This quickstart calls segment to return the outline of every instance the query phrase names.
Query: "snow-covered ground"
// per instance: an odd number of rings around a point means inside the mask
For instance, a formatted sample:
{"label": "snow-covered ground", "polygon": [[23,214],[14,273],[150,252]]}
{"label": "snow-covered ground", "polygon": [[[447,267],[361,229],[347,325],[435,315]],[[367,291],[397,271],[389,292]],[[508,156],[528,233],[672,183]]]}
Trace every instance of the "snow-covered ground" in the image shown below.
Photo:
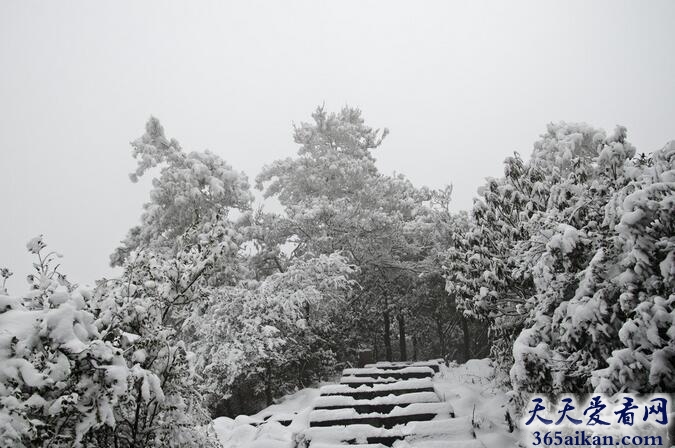
{"label": "snow-covered ground", "polygon": [[494,370],[491,366],[489,358],[481,360],[471,360],[464,364],[447,367],[442,366],[440,373],[434,378],[434,387],[441,398],[448,401],[453,405],[456,417],[468,416],[473,418],[477,438],[482,441],[487,448],[505,448],[518,446],[519,435],[517,431],[509,434],[505,418],[508,399],[504,390],[498,387],[494,379]]}
{"label": "snow-covered ground", "polygon": [[[488,448],[502,448],[518,446],[518,433],[508,433],[505,417],[507,401],[506,393],[497,386],[493,378],[493,370],[488,359],[472,360],[462,365],[443,366],[433,381],[434,388],[441,399],[450,403],[454,409],[456,417],[472,419],[475,423],[476,437]],[[214,420],[214,425],[220,441],[226,448],[292,448],[295,434],[305,431],[308,427],[309,415],[319,396],[319,388],[308,388],[282,398],[277,404],[271,406],[252,416],[239,416],[234,419],[221,417]],[[404,440],[395,443],[395,448],[402,448],[408,446]],[[277,422],[291,420],[290,425],[285,426]],[[265,421],[262,425],[256,424]]]}
{"label": "snow-covered ground", "polygon": [[[292,446],[293,434],[298,433],[307,428],[309,414],[316,400],[320,396],[319,388],[307,388],[281,398],[277,404],[272,405],[251,416],[240,415],[233,419],[226,417],[217,418],[213,421],[220,443],[227,448],[287,448]],[[285,420],[290,418],[293,422],[288,426],[284,426],[274,420]],[[259,425],[264,420],[265,424]]]}

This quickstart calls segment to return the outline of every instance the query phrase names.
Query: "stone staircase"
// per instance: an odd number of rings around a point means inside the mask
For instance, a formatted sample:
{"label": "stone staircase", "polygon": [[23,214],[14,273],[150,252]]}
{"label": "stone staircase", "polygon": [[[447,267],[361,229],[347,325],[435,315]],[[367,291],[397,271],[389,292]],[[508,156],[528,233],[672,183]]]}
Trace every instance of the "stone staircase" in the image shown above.
{"label": "stone staircase", "polygon": [[303,434],[305,445],[311,448],[335,448],[348,445],[354,448],[412,447],[419,448],[484,448],[483,444],[477,440],[469,417],[456,418],[451,403],[442,400],[435,391],[432,379],[440,368],[440,360],[408,363],[398,362],[384,362],[369,364],[362,368],[344,369],[340,384],[323,386],[309,416],[309,426]]}

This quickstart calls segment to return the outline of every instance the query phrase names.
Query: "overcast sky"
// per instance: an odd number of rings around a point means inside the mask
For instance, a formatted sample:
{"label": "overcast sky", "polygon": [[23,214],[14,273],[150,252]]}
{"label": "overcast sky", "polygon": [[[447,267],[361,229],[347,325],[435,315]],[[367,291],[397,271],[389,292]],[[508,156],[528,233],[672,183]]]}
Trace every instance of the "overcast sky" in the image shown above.
{"label": "overcast sky", "polygon": [[483,178],[502,174],[502,159],[515,150],[529,156],[533,142],[551,120],[584,121],[610,130],[618,123],[628,126],[630,139],[640,151],[651,152],[675,137],[675,1],[484,2],[480,1],[324,1],[212,2],[192,1],[40,2],[0,1],[0,266],[8,266],[17,274],[10,284],[10,292],[20,293],[30,265],[24,242],[43,232],[49,245],[64,254],[63,269],[74,280],[84,284],[109,273],[108,256],[129,227],[137,223],[149,184],[132,184],[127,177],[134,167],[128,142],[141,135],[150,113],[160,118],[169,137],[176,137],[186,150],[212,150],[253,179],[264,163],[294,154],[291,123],[309,120],[311,111],[322,102],[333,111],[346,104],[360,106],[369,125],[390,128],[391,134],[376,154],[382,172],[404,172],[415,184],[436,187],[454,183],[455,209],[468,209]]}

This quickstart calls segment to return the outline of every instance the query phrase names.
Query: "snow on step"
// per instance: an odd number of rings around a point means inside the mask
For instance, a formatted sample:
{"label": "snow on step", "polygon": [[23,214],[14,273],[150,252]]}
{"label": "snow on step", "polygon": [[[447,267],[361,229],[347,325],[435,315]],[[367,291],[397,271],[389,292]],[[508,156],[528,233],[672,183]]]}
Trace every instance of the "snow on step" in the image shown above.
{"label": "snow on step", "polygon": [[433,377],[435,372],[431,367],[420,367],[414,366],[416,367],[406,367],[391,369],[369,368],[357,368],[345,369],[343,373],[343,378],[347,378],[351,377],[358,378],[395,379],[407,379]]}
{"label": "snow on step", "polygon": [[423,368],[426,370],[414,372],[401,373],[397,370],[381,370],[375,373],[363,373],[357,372],[349,375],[343,374],[340,380],[340,384],[348,384],[351,386],[356,385],[378,383],[391,383],[405,380],[431,378],[434,376],[434,370],[427,368]]}
{"label": "snow on step", "polygon": [[441,359],[436,360],[425,361],[409,362],[390,362],[384,361],[371,364],[367,364],[363,367],[368,368],[374,368],[387,370],[404,368],[407,367],[426,367],[430,368],[436,372],[440,371],[440,364],[445,362]]}
{"label": "snow on step", "polygon": [[327,426],[334,426],[356,424],[368,424],[372,426],[390,428],[397,425],[404,424],[413,421],[423,421],[441,417],[446,419],[454,415],[452,407],[448,402],[438,402],[436,403],[413,403],[403,407],[397,406],[385,413],[379,412],[360,413],[356,410],[352,408],[347,408],[331,410],[315,410],[311,412],[309,417],[310,427]]}
{"label": "snow on step", "polygon": [[456,418],[452,405],[441,400],[434,389],[433,377],[440,369],[439,361],[411,363],[375,363],[362,368],[345,369],[339,385],[323,386],[312,410],[308,416],[309,427],[302,432],[310,448],[337,448],[347,443],[354,448],[380,448],[384,446],[399,448],[484,448],[483,444],[475,439],[475,433],[469,417]]}
{"label": "snow on step", "polygon": [[398,405],[404,405],[414,403],[421,403],[440,402],[438,395],[434,392],[415,392],[399,395],[392,395],[378,396],[371,399],[355,399],[354,397],[346,395],[328,395],[318,397],[313,408],[317,409],[336,408],[365,406]]}
{"label": "snow on step", "polygon": [[346,376],[342,376],[340,380],[340,384],[360,384],[383,383],[393,383],[398,381],[397,379],[388,377],[368,377]]}
{"label": "snow on step", "polygon": [[310,413],[310,421],[323,421],[353,418],[387,416],[397,416],[419,414],[448,414],[452,412],[452,406],[447,402],[438,402],[436,403],[412,403],[405,407],[397,406],[390,412],[386,414],[376,413],[364,414],[360,414],[349,408],[330,410],[315,410]]}
{"label": "snow on step", "polygon": [[311,427],[305,431],[306,438],[313,441],[328,442],[350,442],[354,441],[358,443],[377,443],[381,440],[403,439],[412,436],[416,439],[431,437],[443,437],[447,439],[462,440],[470,440],[476,437],[469,417],[426,421],[416,421],[390,428],[381,428],[363,424],[326,427]]}
{"label": "snow on step", "polygon": [[291,424],[293,420],[297,415],[296,413],[276,413],[276,414],[268,416],[264,419],[265,422],[274,421],[279,423],[284,426],[287,426]]}
{"label": "snow on step", "polygon": [[[343,375],[366,374],[370,374],[391,373],[391,369],[384,369],[373,367],[367,367],[362,368],[348,368],[343,370]],[[394,371],[401,373],[433,373],[433,369],[429,367],[425,366],[408,366],[404,367],[397,367]]]}
{"label": "snow on step", "polygon": [[254,418],[250,416],[242,415],[237,416],[234,420],[236,423],[242,425],[242,424],[249,425],[255,427],[271,422],[275,422],[281,424],[282,426],[286,426],[290,425],[297,414],[293,413],[276,413],[278,414],[269,415],[261,419],[257,418]]}
{"label": "snow on step", "polygon": [[[389,413],[396,407],[405,407],[413,403],[437,403],[441,401],[435,392],[421,392],[399,395],[393,395],[379,396],[369,399],[356,399],[352,396],[335,395],[319,397],[315,403],[314,410],[330,410],[350,408],[360,414],[377,413]],[[451,415],[455,414],[453,409]]]}
{"label": "snow on step", "polygon": [[367,384],[357,384],[355,383],[349,384],[327,385],[320,388],[320,396],[341,395],[351,396],[356,399],[371,399],[378,396],[397,395],[419,392],[434,392],[432,380],[426,377],[425,379],[416,379],[388,382],[378,382]]}

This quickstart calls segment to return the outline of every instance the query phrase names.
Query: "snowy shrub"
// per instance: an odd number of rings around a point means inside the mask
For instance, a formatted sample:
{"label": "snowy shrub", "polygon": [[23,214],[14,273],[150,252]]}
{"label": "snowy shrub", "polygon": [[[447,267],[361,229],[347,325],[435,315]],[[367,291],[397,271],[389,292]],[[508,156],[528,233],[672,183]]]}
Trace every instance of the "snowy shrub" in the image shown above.
{"label": "snowy shrub", "polygon": [[182,324],[199,304],[200,292],[193,290],[195,278],[200,276],[208,262],[191,250],[168,260],[147,252],[131,253],[125,263],[123,277],[100,283],[94,302],[100,325],[106,329],[106,337],[124,348],[124,358],[130,371],[128,391],[115,410],[117,425],[110,430],[97,434],[99,446],[189,446],[200,447],[215,444],[207,429],[210,419],[203,405],[199,387],[203,380],[195,369],[193,353],[189,349],[188,337],[181,332]]}
{"label": "snowy shrub", "polygon": [[346,298],[354,284],[350,278],[356,270],[341,256],[334,254],[305,260],[297,259],[285,272],[272,275],[259,283],[218,289],[209,299],[208,313],[201,317],[196,336],[199,343],[195,348],[199,356],[198,364],[206,379],[205,389],[217,400],[228,396],[234,386],[254,378],[257,385],[256,393],[263,393],[269,405],[275,396],[306,386],[319,379],[326,373],[332,373],[335,362],[334,354],[320,336],[322,328],[330,324],[327,319],[331,309]]}
{"label": "snowy shrub", "polygon": [[606,208],[608,225],[614,226],[621,253],[614,268],[616,274],[612,281],[620,291],[619,305],[626,317],[618,333],[620,347],[611,354],[606,368],[594,372],[594,383],[597,389],[606,393],[613,393],[625,390],[635,390],[643,392],[667,392],[675,389],[675,143],[671,141],[666,147],[654,153],[648,166],[640,165],[641,173],[615,196]]}
{"label": "snowy shrub", "polygon": [[504,179],[490,179],[479,192],[481,197],[475,204],[469,231],[458,235],[457,243],[447,254],[448,271],[446,288],[463,302],[467,312],[490,321],[496,339],[493,353],[510,374],[511,383],[518,393],[557,393],[599,390],[608,393],[627,391],[658,392],[673,390],[675,365],[673,330],[674,314],[673,251],[675,247],[674,213],[675,197],[673,142],[650,157],[636,157],[635,148],[626,141],[626,129],[620,126],[610,135],[584,124],[553,124],[536,144],[530,162],[522,162],[518,157],[507,159]]}
{"label": "snowy shrub", "polygon": [[455,229],[451,245],[445,254],[446,291],[457,300],[458,305],[465,315],[489,322],[492,342],[492,356],[501,366],[510,366],[512,362],[512,350],[513,342],[523,328],[525,319],[524,307],[534,291],[533,279],[529,270],[518,271],[513,249],[519,242],[529,238],[529,224],[534,215],[545,208],[549,198],[550,185],[546,183],[544,172],[536,166],[524,162],[517,153],[505,160],[504,177],[499,179],[490,178],[484,186],[480,188],[466,229],[461,227]]}
{"label": "snowy shrub", "polygon": [[[202,398],[197,389],[201,379],[194,369],[193,357],[177,328],[190,312],[188,308],[197,300],[192,288],[194,281],[216,257],[213,248],[205,254],[191,246],[168,261],[146,252],[132,253],[125,263],[123,276],[118,279],[101,281],[94,291],[77,290],[52,265],[56,253],[45,254],[43,240],[39,237],[30,241],[27,248],[37,256],[36,273],[30,276],[31,290],[21,297],[0,296],[0,441],[11,446],[67,446],[118,447],[149,446],[202,447],[216,444],[208,427],[210,419],[202,405]],[[226,244],[214,246],[222,250]]]}
{"label": "snowy shrub", "polygon": [[[675,185],[672,181],[673,165],[672,144],[652,155],[653,166],[647,166],[638,158],[634,158],[635,150],[626,140],[625,128],[620,127],[606,139],[600,131],[570,132],[569,127],[555,132],[561,137],[560,150],[568,164],[555,165],[550,169],[567,175],[553,186],[547,210],[532,222],[531,239],[517,246],[514,255],[524,270],[531,269],[537,291],[530,301],[528,318],[530,338],[521,333],[514,346],[515,362],[511,372],[514,387],[519,391],[538,392],[574,392],[595,390],[607,393],[630,391],[647,393],[673,390],[674,348],[672,333],[674,283],[668,273],[674,247],[675,229],[673,225]],[[529,365],[527,354],[536,347],[541,347],[536,365]],[[550,380],[540,382],[531,378],[549,371]],[[541,163],[536,148],[532,163]],[[552,150],[551,139],[546,138],[548,151]],[[590,151],[586,144],[595,145],[595,151]]]}
{"label": "snowy shrub", "polygon": [[132,373],[125,360],[122,347],[106,339],[90,306],[92,291],[74,288],[54,266],[54,260],[58,255],[53,252],[46,253],[42,236],[29,241],[28,250],[36,256],[35,273],[29,276],[30,290],[21,296],[0,295],[0,445],[21,447],[49,445],[59,447],[79,446],[93,433],[104,427],[112,428],[116,425],[115,409],[127,393],[128,379]]}
{"label": "snowy shrub", "polygon": [[[231,270],[240,250],[241,236],[230,221],[217,214],[210,215],[196,222],[175,239],[170,250],[158,248],[130,252],[124,263],[124,273],[120,278],[102,282],[97,290],[96,303],[101,322],[110,330],[110,337],[132,345],[125,353],[128,364],[139,367],[152,373],[157,379],[148,383],[144,377],[135,377],[131,388],[135,392],[129,395],[119,408],[121,420],[131,424],[118,426],[112,436],[119,438],[121,430],[124,438],[132,440],[131,444],[148,439],[164,446],[208,446],[214,443],[213,436],[207,428],[210,419],[202,392],[209,373],[199,370],[196,353],[206,343],[200,339],[204,333],[210,330],[210,317],[216,315],[211,303],[224,287],[221,283],[237,275]],[[161,390],[153,390],[152,384],[161,384]]]}

